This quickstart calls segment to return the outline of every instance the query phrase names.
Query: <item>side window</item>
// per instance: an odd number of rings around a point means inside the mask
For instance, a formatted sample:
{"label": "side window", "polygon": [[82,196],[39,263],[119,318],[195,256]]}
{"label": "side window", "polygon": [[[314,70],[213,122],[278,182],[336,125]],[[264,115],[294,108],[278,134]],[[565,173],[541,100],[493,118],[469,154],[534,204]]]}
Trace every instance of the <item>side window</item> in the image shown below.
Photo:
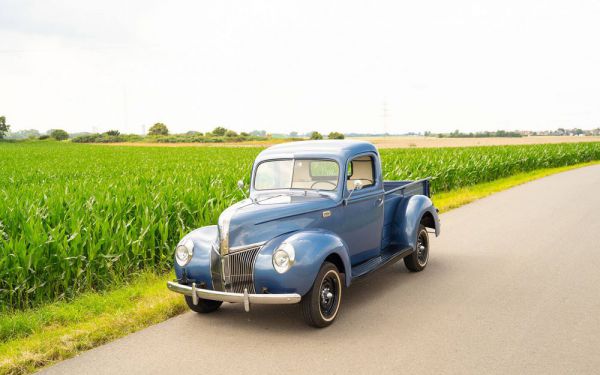
{"label": "side window", "polygon": [[375,185],[375,172],[373,158],[370,156],[361,156],[356,158],[355,158],[350,161],[347,170],[347,188],[349,191],[353,189],[355,181],[361,181],[363,188],[366,188]]}

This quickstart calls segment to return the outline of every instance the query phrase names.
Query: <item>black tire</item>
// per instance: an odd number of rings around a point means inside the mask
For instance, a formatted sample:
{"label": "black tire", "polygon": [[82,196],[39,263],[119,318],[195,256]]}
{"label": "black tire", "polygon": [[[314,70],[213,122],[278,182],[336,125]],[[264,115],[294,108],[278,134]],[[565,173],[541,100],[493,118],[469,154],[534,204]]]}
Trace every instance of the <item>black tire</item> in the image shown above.
{"label": "black tire", "polygon": [[417,233],[417,237],[416,242],[415,251],[408,256],[404,258],[404,262],[407,268],[412,272],[419,272],[426,268],[428,262],[429,256],[429,242],[428,233],[425,226],[420,225]]}
{"label": "black tire", "polygon": [[342,292],[344,285],[339,271],[335,265],[329,262],[324,262],[316,277],[311,290],[301,299],[301,309],[306,323],[311,326],[318,328],[323,328],[328,326],[333,323],[338,314],[341,303],[342,296]]}
{"label": "black tire", "polygon": [[217,301],[198,298],[198,304],[194,306],[193,301],[191,296],[185,296],[185,300],[188,306],[191,310],[195,312],[204,314],[213,312],[219,309],[223,302],[221,301]]}

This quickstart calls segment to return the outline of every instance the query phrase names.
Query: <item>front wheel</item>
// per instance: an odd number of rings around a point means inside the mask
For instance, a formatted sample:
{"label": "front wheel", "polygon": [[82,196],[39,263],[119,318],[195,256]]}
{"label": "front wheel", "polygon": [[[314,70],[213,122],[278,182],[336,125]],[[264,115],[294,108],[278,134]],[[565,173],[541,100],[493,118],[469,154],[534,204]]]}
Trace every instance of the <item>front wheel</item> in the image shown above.
{"label": "front wheel", "polygon": [[403,259],[406,266],[410,271],[414,272],[418,272],[423,270],[427,265],[429,257],[429,242],[428,233],[425,226],[420,225],[419,230],[417,235],[417,239],[415,249],[413,253]]}
{"label": "front wheel", "polygon": [[197,313],[210,313],[215,311],[219,309],[223,302],[219,301],[209,300],[201,298],[198,298],[198,302],[196,306],[193,303],[192,297],[188,296],[185,296],[185,300],[189,308],[193,311]]}
{"label": "front wheel", "polygon": [[318,328],[322,328],[328,326],[333,323],[338,313],[341,302],[343,285],[339,271],[335,265],[329,262],[324,262],[318,274],[310,291],[301,299],[301,307],[304,318],[307,324]]}

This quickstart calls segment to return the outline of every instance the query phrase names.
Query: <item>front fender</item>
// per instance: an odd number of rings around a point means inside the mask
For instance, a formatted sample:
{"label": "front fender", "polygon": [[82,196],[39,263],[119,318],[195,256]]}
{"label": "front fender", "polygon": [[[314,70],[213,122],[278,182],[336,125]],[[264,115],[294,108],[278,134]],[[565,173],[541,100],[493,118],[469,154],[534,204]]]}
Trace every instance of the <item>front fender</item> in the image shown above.
{"label": "front fender", "polygon": [[182,238],[181,242],[187,239],[191,239],[194,244],[193,256],[190,262],[184,267],[179,266],[175,260],[174,264],[175,272],[178,280],[182,280],[188,283],[194,282],[199,285],[204,284],[205,288],[214,289],[211,276],[211,270],[210,266],[212,246],[218,239],[218,227],[215,225],[198,228]]}
{"label": "front fender", "polygon": [[396,245],[403,247],[409,246],[413,248],[415,247],[417,232],[422,219],[427,214],[431,215],[436,236],[439,235],[440,226],[438,213],[431,200],[427,196],[421,195],[414,195],[403,200],[397,209],[393,227],[394,236],[393,241]]}
{"label": "front fender", "polygon": [[[345,276],[346,285],[350,285],[351,277],[351,270],[347,247],[341,238],[334,233],[326,230],[316,229],[297,232],[280,236],[270,241],[262,248],[255,261],[254,278],[255,290],[258,292],[266,288],[269,293],[296,293],[304,295],[311,289],[317,274],[326,258],[335,253],[342,260]],[[295,250],[295,263],[287,272],[280,274],[275,270],[272,264],[272,255],[283,241],[292,244]]]}

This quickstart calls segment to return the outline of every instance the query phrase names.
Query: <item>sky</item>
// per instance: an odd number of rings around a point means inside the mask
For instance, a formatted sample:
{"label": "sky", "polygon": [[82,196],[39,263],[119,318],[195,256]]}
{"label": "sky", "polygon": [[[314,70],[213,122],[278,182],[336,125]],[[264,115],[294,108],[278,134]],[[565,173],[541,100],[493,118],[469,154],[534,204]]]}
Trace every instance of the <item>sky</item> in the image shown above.
{"label": "sky", "polygon": [[451,1],[285,1],[154,1],[0,0],[0,115],[5,115],[13,130],[62,128],[70,132],[119,130],[123,133],[141,133],[157,122],[166,123],[171,132],[208,131],[219,125],[238,131],[262,129],[272,133],[330,131],[365,133],[447,132],[456,129],[463,131],[573,128],[600,128],[600,1],[557,0]]}

